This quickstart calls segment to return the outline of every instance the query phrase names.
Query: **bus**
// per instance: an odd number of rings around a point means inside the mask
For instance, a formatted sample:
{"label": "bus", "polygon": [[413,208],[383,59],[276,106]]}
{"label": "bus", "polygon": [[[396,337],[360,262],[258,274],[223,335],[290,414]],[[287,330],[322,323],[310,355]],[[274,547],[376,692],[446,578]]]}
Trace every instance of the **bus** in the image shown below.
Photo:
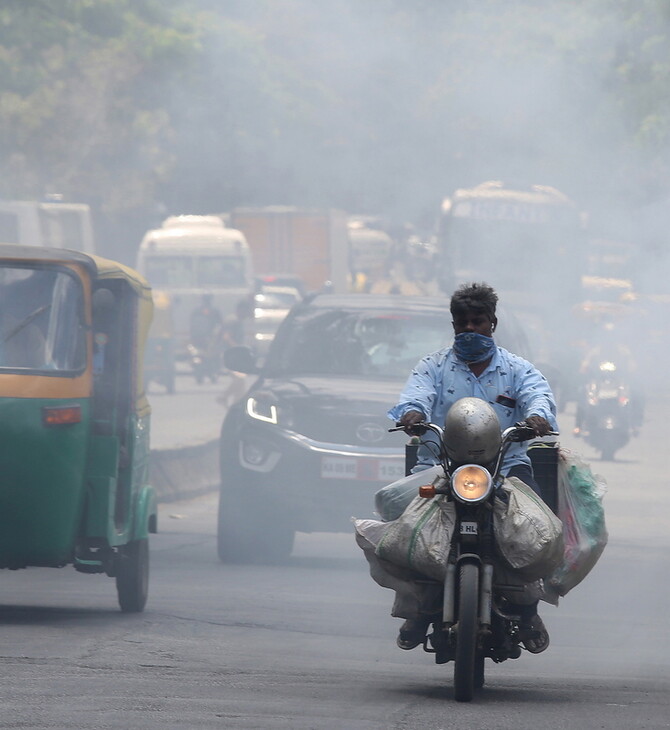
{"label": "bus", "polygon": [[438,226],[438,282],[442,290],[449,293],[460,283],[467,281],[487,281],[510,304],[550,307],[576,304],[580,297],[580,278],[586,268],[586,252],[581,213],[574,202],[555,188],[541,185],[510,187],[499,181],[489,181],[468,189],[459,189],[442,203]]}
{"label": "bus", "polygon": [[175,330],[175,351],[178,359],[185,358],[189,335],[189,323],[192,312],[202,303],[204,295],[211,295],[212,304],[224,317],[233,313],[240,301],[251,300],[256,290],[250,249],[244,234],[239,230],[227,227],[221,217],[216,215],[178,215],[168,217],[159,228],[147,231],[141,242],[138,253],[136,267],[149,281],[153,287],[167,293],[171,298]]}

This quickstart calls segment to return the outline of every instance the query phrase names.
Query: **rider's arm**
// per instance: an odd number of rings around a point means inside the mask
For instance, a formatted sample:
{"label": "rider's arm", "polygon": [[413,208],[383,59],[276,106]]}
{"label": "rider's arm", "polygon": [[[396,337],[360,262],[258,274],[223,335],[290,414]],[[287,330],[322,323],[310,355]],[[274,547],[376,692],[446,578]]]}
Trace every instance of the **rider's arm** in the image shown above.
{"label": "rider's arm", "polygon": [[541,372],[529,362],[520,359],[516,376],[517,403],[525,419],[534,416],[540,417],[546,421],[552,430],[558,430],[558,425],[556,419],[556,406],[554,397],[548,382]]}
{"label": "rider's arm", "polygon": [[388,411],[388,417],[395,421],[400,421],[402,417],[412,411],[423,414],[424,418],[430,418],[436,397],[439,379],[440,369],[438,365],[438,353],[423,358],[416,366],[409,377],[400,395],[398,404]]}

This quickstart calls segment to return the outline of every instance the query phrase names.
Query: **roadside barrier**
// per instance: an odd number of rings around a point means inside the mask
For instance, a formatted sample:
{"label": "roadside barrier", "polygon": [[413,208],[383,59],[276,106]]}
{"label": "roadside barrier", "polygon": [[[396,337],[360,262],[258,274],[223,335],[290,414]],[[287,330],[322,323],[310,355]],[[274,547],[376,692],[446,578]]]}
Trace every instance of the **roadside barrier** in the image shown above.
{"label": "roadside barrier", "polygon": [[219,479],[219,468],[218,439],[206,443],[174,449],[155,449],[150,452],[150,483],[154,488],[159,502],[167,502],[195,497],[218,489]]}

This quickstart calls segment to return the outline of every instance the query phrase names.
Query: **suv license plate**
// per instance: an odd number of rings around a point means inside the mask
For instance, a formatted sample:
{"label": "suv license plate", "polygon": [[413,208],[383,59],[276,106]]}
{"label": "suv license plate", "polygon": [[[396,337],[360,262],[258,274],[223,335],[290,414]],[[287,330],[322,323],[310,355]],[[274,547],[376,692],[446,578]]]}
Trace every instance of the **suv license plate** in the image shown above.
{"label": "suv license plate", "polygon": [[369,458],[338,456],[325,456],[321,457],[321,478],[328,479],[337,479],[371,481],[390,483],[405,476],[404,469],[404,461]]}

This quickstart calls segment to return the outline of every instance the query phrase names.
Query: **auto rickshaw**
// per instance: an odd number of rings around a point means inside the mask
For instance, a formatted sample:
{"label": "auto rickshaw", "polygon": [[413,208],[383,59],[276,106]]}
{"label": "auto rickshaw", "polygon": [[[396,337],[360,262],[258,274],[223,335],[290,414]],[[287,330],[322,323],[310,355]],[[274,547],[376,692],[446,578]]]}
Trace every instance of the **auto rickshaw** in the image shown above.
{"label": "auto rickshaw", "polygon": [[176,371],[174,326],[172,304],[170,296],[167,292],[159,290],[153,290],[154,312],[146,347],[144,369],[146,383],[152,381],[164,386],[168,394],[173,394],[175,390]]}
{"label": "auto rickshaw", "polygon": [[71,564],[82,573],[102,573],[115,578],[121,611],[142,612],[148,595],[149,561],[148,534],[157,531],[156,495],[148,482],[150,411],[142,380],[143,349],[153,310],[150,286],[137,272],[113,261],[75,251],[0,244],[0,568],[17,569],[33,566],[60,567]]}

